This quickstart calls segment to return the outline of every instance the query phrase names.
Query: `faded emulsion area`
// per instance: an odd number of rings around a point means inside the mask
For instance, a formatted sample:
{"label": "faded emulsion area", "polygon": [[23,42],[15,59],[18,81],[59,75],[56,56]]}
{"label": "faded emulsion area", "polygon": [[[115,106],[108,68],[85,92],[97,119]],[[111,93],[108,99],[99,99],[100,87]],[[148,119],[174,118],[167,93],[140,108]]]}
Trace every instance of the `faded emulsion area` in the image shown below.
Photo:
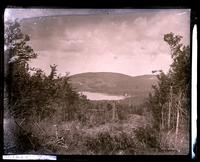
{"label": "faded emulsion area", "polygon": [[5,68],[4,129],[4,154],[50,154],[73,155],[189,155],[190,125],[190,111],[191,107],[189,103],[190,97],[190,13],[190,9],[63,9],[18,9],[6,8],[5,13],[5,30],[4,37],[5,41],[4,48]]}

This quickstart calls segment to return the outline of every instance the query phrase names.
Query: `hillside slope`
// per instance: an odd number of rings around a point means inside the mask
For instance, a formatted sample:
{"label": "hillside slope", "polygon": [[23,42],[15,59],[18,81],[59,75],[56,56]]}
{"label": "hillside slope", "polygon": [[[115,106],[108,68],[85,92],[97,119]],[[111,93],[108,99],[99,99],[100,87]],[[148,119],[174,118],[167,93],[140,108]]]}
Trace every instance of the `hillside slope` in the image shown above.
{"label": "hillside slope", "polygon": [[153,83],[154,84],[156,84],[157,80],[157,78],[153,75],[144,75],[132,77],[132,76],[122,74],[118,73],[104,72],[89,72],[87,73],[83,73],[70,76],[70,82],[74,88],[78,91],[85,91],[94,92],[105,93],[115,95],[124,95],[126,94],[131,96],[146,95],[151,91]]}

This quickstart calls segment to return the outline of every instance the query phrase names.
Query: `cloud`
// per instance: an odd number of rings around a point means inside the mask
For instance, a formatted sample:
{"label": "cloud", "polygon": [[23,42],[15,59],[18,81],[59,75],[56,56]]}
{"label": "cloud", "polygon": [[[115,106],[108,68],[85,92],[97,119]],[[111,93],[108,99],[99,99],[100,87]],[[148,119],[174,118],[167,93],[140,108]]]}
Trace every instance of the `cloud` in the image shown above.
{"label": "cloud", "polygon": [[[155,69],[161,69],[167,71],[171,62],[169,47],[166,42],[163,41],[164,34],[171,32],[182,35],[184,44],[189,44],[189,34],[190,30],[189,26],[190,18],[190,14],[189,10],[179,10],[131,10],[134,12],[127,11],[122,14],[118,14],[123,11],[113,11],[106,15],[107,10],[103,11],[97,11],[96,14],[82,16],[65,16],[51,17],[27,19],[22,21],[22,26],[23,32],[28,33],[31,37],[31,44],[40,56],[35,62],[38,67],[41,63],[44,69],[49,66],[43,64],[49,64],[54,62],[59,65],[58,67],[61,73],[65,73],[65,71],[69,71],[72,73],[79,73],[89,71],[110,71],[119,72],[131,75],[137,75],[149,73]],[[95,13],[95,11],[91,10],[87,13],[91,12]]]}

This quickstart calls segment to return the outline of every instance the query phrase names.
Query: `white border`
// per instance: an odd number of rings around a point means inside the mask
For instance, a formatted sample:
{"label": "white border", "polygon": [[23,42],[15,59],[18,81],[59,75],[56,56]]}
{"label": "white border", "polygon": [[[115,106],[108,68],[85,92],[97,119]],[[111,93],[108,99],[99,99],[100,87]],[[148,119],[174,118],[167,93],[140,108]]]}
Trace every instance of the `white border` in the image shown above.
{"label": "white border", "polygon": [[192,106],[191,104],[192,111],[191,118],[192,116],[191,125],[192,123],[191,130],[191,135],[192,139],[191,143],[192,153],[192,158],[195,158],[195,154],[193,150],[194,149],[194,145],[196,141],[197,137],[197,25],[194,25],[193,29],[192,42],[192,91],[191,95],[192,93],[191,99],[192,97]]}

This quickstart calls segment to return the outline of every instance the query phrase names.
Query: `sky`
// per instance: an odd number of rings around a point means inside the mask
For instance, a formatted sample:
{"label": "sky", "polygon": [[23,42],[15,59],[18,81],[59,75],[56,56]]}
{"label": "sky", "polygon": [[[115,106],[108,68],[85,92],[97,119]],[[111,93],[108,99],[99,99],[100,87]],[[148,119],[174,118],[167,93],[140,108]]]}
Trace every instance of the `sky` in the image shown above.
{"label": "sky", "polygon": [[70,75],[86,72],[114,72],[121,73],[133,76],[151,74],[152,70],[162,70],[166,73],[169,69],[171,63],[172,63],[169,46],[167,44],[163,39],[164,35],[171,32],[183,36],[182,43],[185,45],[189,45],[190,37],[190,9],[6,9],[4,16],[5,16],[5,20],[18,18],[20,20],[23,33],[28,34],[31,39],[29,43],[34,50],[38,54],[38,58],[31,61],[29,65],[40,68],[49,74],[51,64],[56,64],[58,72],[62,75],[69,71]]}

